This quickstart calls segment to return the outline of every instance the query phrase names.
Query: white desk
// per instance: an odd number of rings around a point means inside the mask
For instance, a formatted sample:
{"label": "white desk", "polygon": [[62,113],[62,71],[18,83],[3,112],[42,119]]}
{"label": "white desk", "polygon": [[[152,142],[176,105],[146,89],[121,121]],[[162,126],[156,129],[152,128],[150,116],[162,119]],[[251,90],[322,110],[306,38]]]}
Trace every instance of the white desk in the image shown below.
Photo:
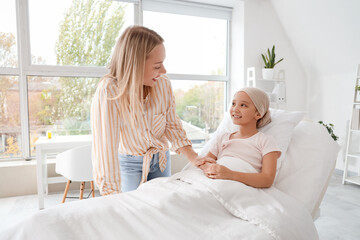
{"label": "white desk", "polygon": [[47,169],[46,154],[51,153],[58,153],[73,148],[91,144],[92,140],[91,135],[80,135],[76,136],[55,136],[50,139],[45,137],[41,137],[35,142],[36,150],[37,176],[37,185],[39,205],[39,209],[44,209],[44,195],[48,193],[48,184],[50,184],[62,182],[66,182],[66,179],[62,177],[56,177],[48,178]]}

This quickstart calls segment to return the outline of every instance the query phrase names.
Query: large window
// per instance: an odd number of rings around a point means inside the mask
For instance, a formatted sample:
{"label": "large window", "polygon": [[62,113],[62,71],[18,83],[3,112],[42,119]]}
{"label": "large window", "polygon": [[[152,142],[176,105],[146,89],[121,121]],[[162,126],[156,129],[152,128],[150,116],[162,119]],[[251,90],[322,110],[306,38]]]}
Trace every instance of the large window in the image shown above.
{"label": "large window", "polygon": [[102,0],[63,0],[59,1],[37,0],[29,0],[30,40],[31,46],[32,64],[69,65],[96,66],[104,66],[108,63],[111,52],[111,48],[114,44],[120,30],[132,24],[133,24],[133,4],[114,1]]}
{"label": "large window", "polygon": [[35,156],[35,142],[40,136],[44,136],[47,131],[51,131],[53,136],[60,135],[78,135],[91,134],[90,123],[90,109],[92,98],[96,88],[99,78],[60,77],[44,77],[32,76],[28,78],[28,99],[29,111],[30,137],[31,155]]}
{"label": "large window", "polygon": [[[228,59],[228,28],[229,22],[227,18],[214,18],[213,13],[205,14],[209,9],[197,5],[191,6],[178,4],[175,8],[170,8],[165,2],[154,1],[154,4],[145,4],[144,7],[143,21],[144,25],[158,32],[165,40],[164,44],[166,48],[166,59],[164,64],[169,76],[172,81],[177,107],[176,112],[182,120],[183,124],[188,136],[195,147],[201,147],[216,129],[222,119],[226,103],[226,92],[228,80],[227,57]],[[193,8],[197,8],[196,12]]]}
{"label": "large window", "polygon": [[0,57],[0,67],[17,67],[18,65],[17,53],[16,28],[16,20],[15,1],[2,1],[0,9]]}
{"label": "large window", "polygon": [[165,40],[164,44],[166,47],[167,56],[166,63],[167,72],[175,74],[189,74],[212,75],[226,75],[227,27],[227,21],[223,19],[217,19],[176,14],[144,11],[144,25],[158,32]]}
{"label": "large window", "polygon": [[21,134],[20,119],[19,82],[17,76],[0,76],[0,159],[9,158],[17,158],[21,157],[22,152],[21,145]]}
{"label": "large window", "polygon": [[224,82],[208,81],[182,80],[172,80],[172,84],[176,101],[176,114],[182,119],[184,128],[187,133],[187,135],[192,142],[194,147],[202,147],[216,129],[222,119],[224,111],[224,92],[226,84]]}
{"label": "large window", "polygon": [[17,39],[16,28],[16,18],[15,1],[2,1],[0,9],[0,67],[1,71],[0,78],[0,159],[17,158],[22,157],[21,138],[20,107],[19,84],[19,78],[16,76],[18,64]]}
{"label": "large window", "polygon": [[35,157],[35,141],[49,130],[55,135],[69,135],[90,134],[90,106],[93,95],[100,77],[107,73],[106,67],[111,57],[112,49],[118,37],[127,26],[135,24],[144,25],[157,31],[165,40],[167,55],[165,65],[172,83],[177,105],[177,113],[181,118],[189,137],[195,146],[202,146],[216,128],[224,114],[228,84],[228,44],[229,14],[232,10],[219,7],[194,3],[190,1],[154,0],[64,0],[60,1],[34,0],[9,0],[0,2],[0,160],[23,159],[31,159]]}

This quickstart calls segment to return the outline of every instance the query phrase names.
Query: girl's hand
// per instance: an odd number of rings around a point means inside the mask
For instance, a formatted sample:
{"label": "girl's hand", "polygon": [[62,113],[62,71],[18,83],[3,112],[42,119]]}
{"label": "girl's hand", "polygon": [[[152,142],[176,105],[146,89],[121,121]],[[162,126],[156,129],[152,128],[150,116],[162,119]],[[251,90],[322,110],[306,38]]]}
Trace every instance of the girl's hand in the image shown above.
{"label": "girl's hand", "polygon": [[215,179],[220,179],[231,180],[233,176],[233,171],[226,167],[222,165],[216,164],[209,164],[203,169],[204,173],[208,178]]}

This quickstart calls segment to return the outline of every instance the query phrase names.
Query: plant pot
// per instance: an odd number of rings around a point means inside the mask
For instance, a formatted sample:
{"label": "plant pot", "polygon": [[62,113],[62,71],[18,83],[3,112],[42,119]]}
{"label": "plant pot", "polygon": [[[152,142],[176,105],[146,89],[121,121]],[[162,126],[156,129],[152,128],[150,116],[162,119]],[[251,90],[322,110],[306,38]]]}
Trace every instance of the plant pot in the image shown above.
{"label": "plant pot", "polygon": [[274,69],[272,68],[263,68],[262,71],[262,76],[264,80],[272,80],[274,77]]}

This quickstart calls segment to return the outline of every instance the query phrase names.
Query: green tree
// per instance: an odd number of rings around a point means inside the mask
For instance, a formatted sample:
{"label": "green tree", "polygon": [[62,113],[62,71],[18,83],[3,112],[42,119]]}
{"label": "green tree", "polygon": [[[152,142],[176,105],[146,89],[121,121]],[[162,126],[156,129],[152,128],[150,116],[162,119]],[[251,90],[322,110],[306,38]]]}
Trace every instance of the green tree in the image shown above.
{"label": "green tree", "polygon": [[65,14],[65,18],[61,24],[59,37],[55,49],[57,57],[57,63],[63,65],[86,65],[103,66],[107,64],[110,58],[111,50],[115,43],[116,38],[119,34],[120,30],[123,26],[124,22],[123,18],[125,13],[124,6],[113,1],[103,0],[73,0],[71,6]]}
{"label": "green tree", "polygon": [[193,87],[186,92],[182,90],[178,90],[174,91],[175,98],[177,103],[176,112],[181,119],[194,125],[201,128],[209,128],[210,133],[211,132],[215,131],[223,117],[224,109],[224,92],[223,85],[219,85],[218,83],[209,81],[209,82],[199,85]]}
{"label": "green tree", "polygon": [[[55,49],[58,64],[63,65],[105,66],[108,64],[111,57],[111,52],[120,31],[124,24],[124,4],[120,4],[114,1],[80,0],[73,0],[71,6],[67,11],[60,27],[60,32]],[[88,120],[89,116],[91,101],[95,89],[98,82],[98,78],[74,78],[64,77],[59,79],[60,87],[60,92],[54,96],[57,100],[56,104],[57,110],[52,112],[57,115],[54,119],[68,119],[80,122]],[[75,124],[68,124],[73,126]]]}

